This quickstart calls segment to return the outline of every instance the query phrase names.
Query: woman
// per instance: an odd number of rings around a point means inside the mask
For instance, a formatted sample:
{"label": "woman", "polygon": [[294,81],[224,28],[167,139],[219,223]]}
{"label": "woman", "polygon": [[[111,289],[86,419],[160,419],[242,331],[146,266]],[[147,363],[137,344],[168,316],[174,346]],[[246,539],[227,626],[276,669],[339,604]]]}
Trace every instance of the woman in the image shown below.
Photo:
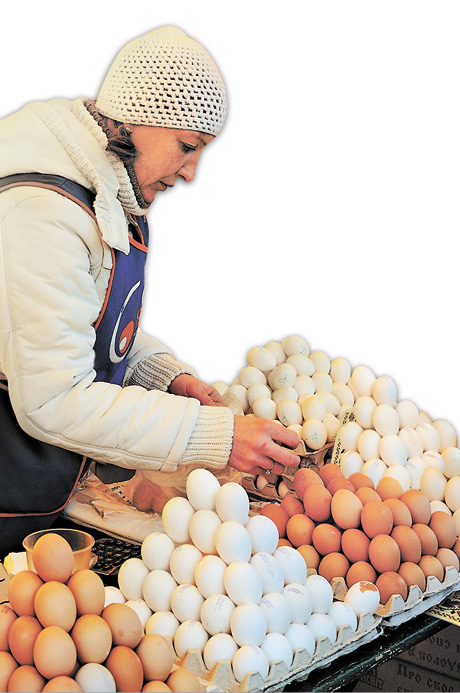
{"label": "woman", "polygon": [[[17,541],[28,529],[48,526],[71,492],[89,458],[120,470],[114,478],[126,478],[137,469],[170,472],[187,465],[201,465],[215,471],[227,466],[254,474],[298,465],[298,457],[288,449],[297,446],[298,435],[271,421],[233,415],[214,388],[200,381],[191,369],[176,360],[162,344],[138,330],[148,238],[145,213],[157,195],[181,180],[191,182],[203,151],[221,130],[226,116],[226,90],[217,66],[203,47],[176,27],[161,27],[128,43],[115,59],[104,80],[97,99],[56,100],[31,104],[0,122],[0,217],[2,241],[0,370],[3,381],[3,418],[11,423],[2,435],[0,512],[8,541]],[[18,454],[26,433],[31,457]],[[40,447],[39,461],[30,461]]]}

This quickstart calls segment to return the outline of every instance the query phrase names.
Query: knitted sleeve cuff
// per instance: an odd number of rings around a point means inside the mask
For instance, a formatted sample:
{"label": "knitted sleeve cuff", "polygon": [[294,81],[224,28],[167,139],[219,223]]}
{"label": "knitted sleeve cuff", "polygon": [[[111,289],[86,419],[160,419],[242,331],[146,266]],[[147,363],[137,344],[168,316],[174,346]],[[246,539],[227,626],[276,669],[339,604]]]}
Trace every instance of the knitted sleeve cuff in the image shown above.
{"label": "knitted sleeve cuff", "polygon": [[149,390],[154,389],[163,391],[167,391],[172,381],[179,375],[184,373],[189,374],[194,376],[195,374],[191,368],[180,362],[172,358],[169,354],[163,353],[158,353],[140,361],[130,373],[124,384],[125,385],[137,385]]}
{"label": "knitted sleeve cuff", "polygon": [[180,465],[194,464],[198,463],[202,466],[219,470],[227,465],[232,447],[234,418],[230,408],[218,406],[201,406],[196,424],[185,451],[180,461]]}

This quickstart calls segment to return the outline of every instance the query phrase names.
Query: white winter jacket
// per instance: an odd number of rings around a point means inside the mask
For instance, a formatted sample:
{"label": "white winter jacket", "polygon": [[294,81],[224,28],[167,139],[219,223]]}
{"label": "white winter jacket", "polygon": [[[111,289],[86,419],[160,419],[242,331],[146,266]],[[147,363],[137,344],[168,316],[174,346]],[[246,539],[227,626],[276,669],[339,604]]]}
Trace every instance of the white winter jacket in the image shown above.
{"label": "white winter jacket", "polygon": [[58,99],[44,103],[33,103],[0,121],[0,178],[17,173],[39,172],[64,176],[96,192],[95,209],[98,225],[76,204],[56,192],[36,187],[17,187],[0,193],[0,371],[7,376],[12,405],[21,427],[33,437],[121,467],[172,472],[179,464],[198,463],[211,468],[225,467],[232,449],[233,415],[227,407],[204,407],[195,399],[172,395],[166,391],[174,376],[191,370],[175,360],[161,343],[139,332],[133,346],[123,387],[94,380],[94,325],[103,304],[111,268],[111,247],[129,253],[127,212],[139,213],[129,178],[119,158],[105,151],[106,137],[85,107],[83,99],[72,101]]}

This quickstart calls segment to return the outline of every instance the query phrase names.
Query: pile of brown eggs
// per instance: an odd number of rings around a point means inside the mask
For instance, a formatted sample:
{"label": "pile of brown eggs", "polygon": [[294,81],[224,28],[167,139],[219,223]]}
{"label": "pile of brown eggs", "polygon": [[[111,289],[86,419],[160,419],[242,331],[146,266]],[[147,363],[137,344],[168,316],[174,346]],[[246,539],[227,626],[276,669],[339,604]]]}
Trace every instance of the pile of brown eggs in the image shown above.
{"label": "pile of brown eggs", "polygon": [[67,541],[57,533],[51,532],[40,537],[33,547],[32,556],[36,572],[29,570],[20,571],[12,577],[8,586],[8,604],[0,605],[0,691],[13,691],[201,691],[201,684],[195,675],[180,667],[173,667],[174,653],[166,638],[155,634],[145,634],[139,617],[135,611],[125,604],[112,603],[105,606],[106,593],[102,580],[96,573],[88,569],[74,570],[73,552]]}
{"label": "pile of brown eggs", "polygon": [[260,513],[271,518],[277,526],[281,543],[294,546],[303,556],[309,569],[313,569],[330,581],[334,578],[343,578],[348,587],[361,580],[370,581],[378,587],[383,605],[394,594],[400,594],[405,601],[410,586],[417,585],[425,592],[427,577],[435,575],[442,583],[447,565],[459,570],[460,542],[453,517],[442,511],[431,512],[429,499],[418,489],[411,489],[405,492],[397,481],[391,478],[383,478],[376,487],[370,478],[361,473],[355,473],[346,478],[338,465],[328,462],[316,472],[307,468],[298,469],[293,477],[294,492],[287,495],[278,503],[266,503]]}

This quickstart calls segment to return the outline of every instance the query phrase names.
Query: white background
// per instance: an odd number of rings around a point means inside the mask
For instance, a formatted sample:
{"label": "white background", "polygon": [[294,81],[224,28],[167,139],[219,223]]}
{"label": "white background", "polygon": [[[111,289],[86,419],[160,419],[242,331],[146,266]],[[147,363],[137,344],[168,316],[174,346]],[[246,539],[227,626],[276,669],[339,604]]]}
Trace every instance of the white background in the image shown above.
{"label": "white background", "polygon": [[434,418],[446,418],[459,427],[460,370],[458,353],[460,137],[460,6],[457,0],[284,1],[234,0],[228,4],[210,0],[59,3],[3,3],[2,16],[0,116],[6,115],[31,100],[58,97],[95,96],[113,57],[128,40],[162,24],[176,24],[204,44],[218,62],[229,92],[229,115],[223,131],[204,153],[195,181],[158,196],[148,215],[153,237],[148,266],[148,286],[142,320],[142,328],[162,340],[204,380],[231,382],[245,363],[248,349],[295,333],[304,336],[313,348],[394,377],[401,398],[411,399]]}

